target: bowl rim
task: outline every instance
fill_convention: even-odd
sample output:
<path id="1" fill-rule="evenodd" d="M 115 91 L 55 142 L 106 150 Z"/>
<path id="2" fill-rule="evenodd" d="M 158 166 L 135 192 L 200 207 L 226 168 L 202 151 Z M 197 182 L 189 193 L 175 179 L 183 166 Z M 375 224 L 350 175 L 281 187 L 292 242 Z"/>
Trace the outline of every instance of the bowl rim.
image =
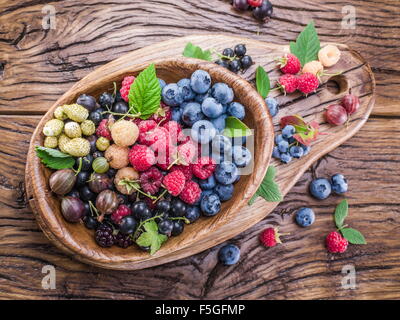
<path id="1" fill-rule="evenodd" d="M 79 260 L 94 265 L 112 269 L 117 268 L 135 269 L 133 265 L 167 255 L 188 245 L 178 246 L 175 250 L 163 252 L 162 248 L 154 255 L 138 255 L 136 251 L 132 251 L 133 254 L 128 257 L 112 256 L 103 253 L 104 248 L 98 247 L 98 251 L 89 250 L 76 240 L 63 225 L 67 223 L 62 217 L 63 224 L 59 223 L 48 202 L 48 197 L 55 197 L 48 189 L 45 178 L 42 173 L 43 165 L 35 153 L 35 146 L 40 144 L 43 139 L 42 130 L 45 123 L 51 118 L 56 107 L 63 104 L 67 103 L 76 92 L 83 92 L 102 83 L 111 83 L 113 78 L 139 72 L 151 64 L 155 63 L 156 69 L 172 65 L 178 67 L 203 69 L 226 80 L 231 87 L 241 88 L 244 95 L 248 95 L 249 99 L 253 99 L 252 109 L 259 117 L 254 117 L 255 128 L 259 142 L 257 151 L 257 160 L 254 164 L 254 170 L 250 179 L 243 191 L 244 199 L 234 202 L 239 204 L 233 208 L 233 202 L 227 209 L 225 216 L 239 212 L 256 191 L 264 178 L 271 158 L 274 136 L 274 129 L 271 117 L 264 100 L 250 83 L 241 77 L 214 63 L 197 59 L 182 57 L 159 59 L 143 63 L 126 66 L 106 75 L 95 83 L 85 84 L 85 80 L 89 78 L 90 73 L 75 84 L 55 102 L 41 119 L 34 132 L 31 139 L 28 153 L 26 169 L 26 184 L 32 193 L 28 199 L 39 225 L 49 239 L 58 247 L 64 251 L 75 256 Z M 107 64 L 92 72 L 100 71 L 106 68 Z M 113 248 L 105 248 L 106 252 L 111 253 Z M 218 215 L 210 219 L 218 219 Z"/>

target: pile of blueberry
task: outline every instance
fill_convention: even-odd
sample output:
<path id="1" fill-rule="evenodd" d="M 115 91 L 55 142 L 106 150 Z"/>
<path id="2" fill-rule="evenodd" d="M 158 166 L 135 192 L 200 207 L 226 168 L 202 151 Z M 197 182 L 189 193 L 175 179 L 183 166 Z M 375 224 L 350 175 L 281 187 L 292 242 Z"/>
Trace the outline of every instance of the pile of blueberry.
<path id="1" fill-rule="evenodd" d="M 242 11 L 251 10 L 253 14 L 254 17 L 258 20 L 263 22 L 265 21 L 272 16 L 273 11 L 273 7 L 271 2 L 268 0 L 232 0 L 231 3 L 236 10 Z"/>
<path id="2" fill-rule="evenodd" d="M 294 158 L 300 158 L 306 155 L 310 152 L 311 148 L 310 146 L 306 146 L 298 142 L 293 136 L 296 132 L 295 127 L 291 125 L 287 125 L 282 129 L 282 133 L 275 137 L 275 142 L 276 146 L 274 147 L 272 156 L 277 159 L 279 159 L 284 163 L 289 163 Z"/>
<path id="3" fill-rule="evenodd" d="M 334 174 L 329 180 L 325 178 L 318 178 L 313 180 L 310 184 L 309 188 L 311 195 L 317 199 L 322 200 L 327 198 L 331 195 L 332 191 L 336 194 L 340 195 L 346 193 L 348 190 L 348 183 L 346 178 L 341 174 Z"/>
<path id="4" fill-rule="evenodd" d="M 219 60 L 215 61 L 215 63 L 226 68 L 235 73 L 241 71 L 243 72 L 249 68 L 250 68 L 253 63 L 252 57 L 246 54 L 247 50 L 245 44 L 238 44 L 233 48 L 226 48 L 223 50 Z"/>

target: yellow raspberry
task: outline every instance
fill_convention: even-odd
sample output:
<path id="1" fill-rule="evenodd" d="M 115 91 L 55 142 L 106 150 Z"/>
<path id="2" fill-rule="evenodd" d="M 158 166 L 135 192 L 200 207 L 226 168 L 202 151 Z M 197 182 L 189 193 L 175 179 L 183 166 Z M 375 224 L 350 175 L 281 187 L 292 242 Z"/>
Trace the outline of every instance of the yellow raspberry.
<path id="1" fill-rule="evenodd" d="M 311 73 L 317 76 L 322 75 L 323 71 L 323 66 L 321 62 L 316 60 L 315 61 L 311 61 L 305 64 L 302 70 L 303 73 Z"/>
<path id="2" fill-rule="evenodd" d="M 45 138 L 44 143 L 44 147 L 49 148 L 56 148 L 58 145 L 58 138 L 56 137 L 51 137 L 49 136 Z"/>
<path id="3" fill-rule="evenodd" d="M 71 122 L 73 121 L 66 123 L 64 127 L 64 133 L 70 138 L 77 138 L 82 136 L 82 133 L 80 125 L 76 122 Z"/>
<path id="4" fill-rule="evenodd" d="M 61 134 L 64 126 L 64 122 L 58 119 L 52 119 L 47 122 L 43 128 L 43 133 L 45 136 L 49 136 L 53 137 L 57 136 Z"/>
<path id="5" fill-rule="evenodd" d="M 121 120 L 116 122 L 111 126 L 111 132 L 112 138 L 115 143 L 116 144 L 120 146 L 125 147 L 133 145 L 136 141 L 138 137 L 139 133 L 139 130 L 136 124 L 130 121 L 125 120 Z"/>
<path id="6" fill-rule="evenodd" d="M 319 50 L 318 57 L 319 61 L 321 62 L 323 66 L 328 67 L 330 67 L 334 65 L 339 61 L 341 54 L 340 50 L 335 46 L 333 45 L 328 45 Z"/>
<path id="7" fill-rule="evenodd" d="M 90 120 L 86 120 L 81 123 L 81 130 L 84 135 L 89 136 L 94 134 L 96 129 L 94 122 Z"/>

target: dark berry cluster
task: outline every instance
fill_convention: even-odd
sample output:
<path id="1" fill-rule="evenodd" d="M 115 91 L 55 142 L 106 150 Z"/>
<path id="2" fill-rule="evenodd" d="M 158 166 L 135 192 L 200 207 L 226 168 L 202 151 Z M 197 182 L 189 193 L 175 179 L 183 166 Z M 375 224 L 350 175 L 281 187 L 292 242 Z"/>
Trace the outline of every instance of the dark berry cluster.
<path id="1" fill-rule="evenodd" d="M 247 50 L 245 44 L 238 44 L 233 48 L 225 48 L 222 52 L 222 54 L 219 54 L 220 58 L 219 60 L 215 61 L 215 63 L 226 68 L 235 73 L 237 73 L 240 71 L 244 71 L 248 69 L 253 63 L 252 57 L 246 54 Z"/>
<path id="2" fill-rule="evenodd" d="M 260 21 L 265 21 L 272 16 L 273 11 L 273 7 L 271 2 L 268 0 L 233 0 L 231 2 L 233 6 L 236 10 L 242 11 L 251 10 L 255 18 Z"/>

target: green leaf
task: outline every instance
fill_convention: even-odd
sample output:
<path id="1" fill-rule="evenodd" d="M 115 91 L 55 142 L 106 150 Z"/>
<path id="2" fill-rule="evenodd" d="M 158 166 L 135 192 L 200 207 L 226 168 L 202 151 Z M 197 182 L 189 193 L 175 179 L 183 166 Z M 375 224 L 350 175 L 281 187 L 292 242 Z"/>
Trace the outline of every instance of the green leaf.
<path id="1" fill-rule="evenodd" d="M 136 242 L 139 246 L 150 247 L 150 254 L 153 255 L 160 249 L 161 245 L 169 238 L 165 235 L 159 234 L 158 231 L 158 227 L 157 223 L 153 220 L 146 222 L 143 226 L 145 232 L 142 233 L 136 241 Z"/>
<path id="2" fill-rule="evenodd" d="M 211 61 L 212 59 L 212 55 L 210 50 L 203 51 L 200 47 L 196 46 L 189 42 L 186 46 L 183 52 L 183 56 L 187 57 L 200 59 L 202 60 Z"/>
<path id="3" fill-rule="evenodd" d="M 35 149 L 37 155 L 41 160 L 41 162 L 49 168 L 57 170 L 71 168 L 73 167 L 75 163 L 75 159 L 71 156 L 54 149 L 42 147 L 43 146 L 37 146 Z"/>
<path id="4" fill-rule="evenodd" d="M 340 231 L 345 239 L 346 238 L 351 244 L 365 244 L 367 243 L 363 235 L 357 230 L 350 228 L 345 228 L 340 230 Z"/>
<path id="5" fill-rule="evenodd" d="M 129 101 L 130 112 L 133 114 L 139 114 L 140 119 L 147 119 L 152 115 L 158 110 L 160 106 L 161 96 L 161 88 L 158 79 L 156 75 L 155 65 L 151 63 L 151 65 L 140 73 L 131 86 L 128 97 Z"/>
<path id="6" fill-rule="evenodd" d="M 225 128 L 223 132 L 223 136 L 224 135 L 231 138 L 237 137 L 250 136 L 252 135 L 251 129 L 247 127 L 247 125 L 237 118 L 230 116 L 232 117 L 227 117 L 225 123 Z"/>
<path id="7" fill-rule="evenodd" d="M 348 214 L 348 202 L 345 198 L 345 200 L 343 200 L 338 204 L 336 208 L 334 217 L 336 226 L 339 229 L 343 227 L 344 221 Z"/>
<path id="8" fill-rule="evenodd" d="M 290 42 L 290 49 L 291 53 L 295 55 L 300 61 L 302 66 L 309 62 L 314 60 L 318 60 L 318 53 L 320 49 L 320 42 L 315 26 L 314 21 L 311 21 L 306 27 L 299 35 L 296 40 L 296 42 Z"/>
<path id="9" fill-rule="evenodd" d="M 271 166 L 269 166 L 266 174 L 260 186 L 249 202 L 249 205 L 252 205 L 259 196 L 265 199 L 266 201 L 271 202 L 279 202 L 283 200 L 282 194 L 281 194 L 279 186 L 275 181 L 276 171 L 275 167 Z"/>
<path id="10" fill-rule="evenodd" d="M 268 74 L 264 69 L 262 66 L 259 66 L 256 71 L 256 84 L 258 93 L 265 99 L 266 99 L 269 93 L 270 89 L 270 80 Z"/>

